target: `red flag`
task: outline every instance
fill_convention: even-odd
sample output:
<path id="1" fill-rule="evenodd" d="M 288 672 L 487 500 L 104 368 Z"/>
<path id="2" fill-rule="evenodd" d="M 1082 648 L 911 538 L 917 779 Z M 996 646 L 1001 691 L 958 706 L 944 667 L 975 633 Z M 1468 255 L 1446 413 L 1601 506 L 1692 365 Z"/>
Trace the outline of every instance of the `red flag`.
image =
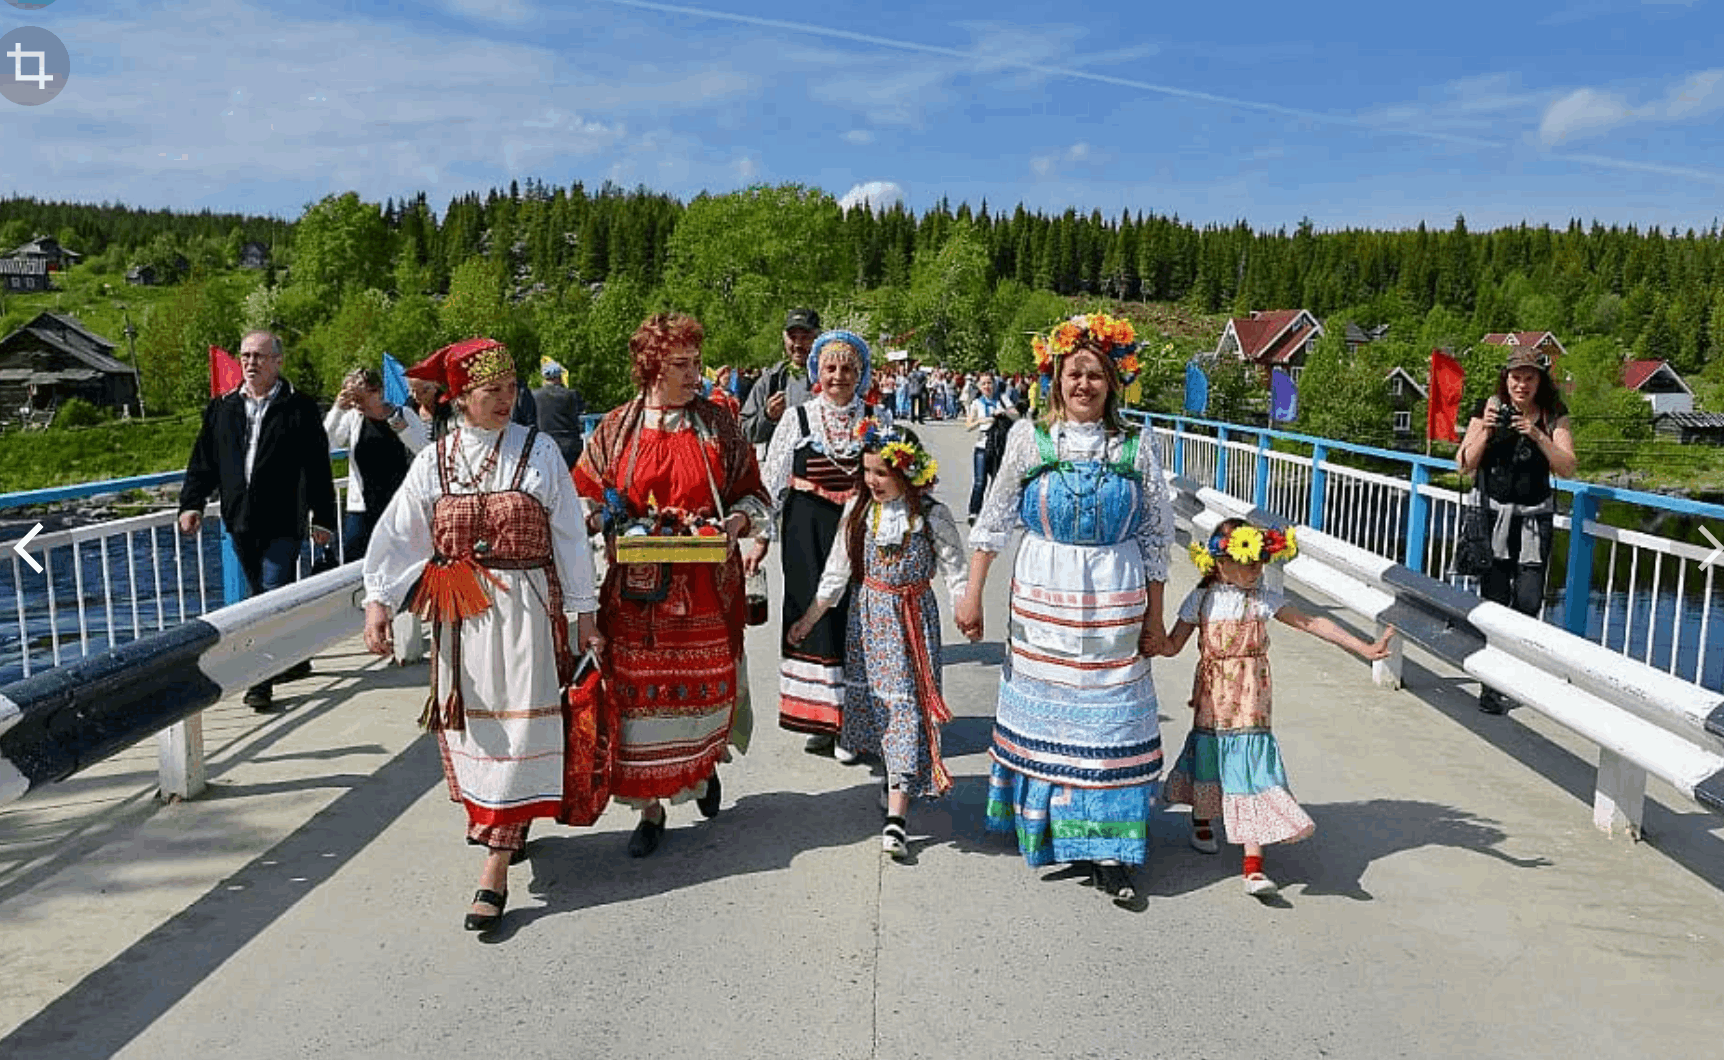
<path id="1" fill-rule="evenodd" d="M 219 397 L 239 387 L 243 381 L 243 374 L 241 366 L 237 359 L 219 347 L 212 345 L 208 347 L 209 355 L 210 388 L 212 397 Z"/>
<path id="2" fill-rule="evenodd" d="M 1456 423 L 1463 391 L 1464 369 L 1454 357 L 1434 349 L 1431 355 L 1427 412 L 1427 438 L 1458 442 Z"/>

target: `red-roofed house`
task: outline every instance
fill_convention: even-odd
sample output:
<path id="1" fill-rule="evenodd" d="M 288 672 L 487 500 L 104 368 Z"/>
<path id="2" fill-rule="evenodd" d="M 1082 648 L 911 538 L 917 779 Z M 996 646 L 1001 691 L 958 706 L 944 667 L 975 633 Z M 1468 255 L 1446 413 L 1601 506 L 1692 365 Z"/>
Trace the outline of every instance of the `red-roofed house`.
<path id="1" fill-rule="evenodd" d="M 1302 371 L 1306 357 L 1323 333 L 1322 325 L 1308 310 L 1254 311 L 1247 317 L 1230 317 L 1218 342 L 1217 356 L 1233 355 L 1268 369 L 1280 366 L 1296 379 Z"/>
<path id="2" fill-rule="evenodd" d="M 1553 369 L 1559 357 L 1567 352 L 1552 332 L 1523 331 L 1506 333 L 1492 333 L 1485 335 L 1482 342 L 1505 347 L 1514 346 L 1531 347 L 1537 349 L 1548 357 Z M 1552 379 L 1559 378 L 1552 372 Z"/>
<path id="3" fill-rule="evenodd" d="M 1664 360 L 1631 360 L 1624 365 L 1623 384 L 1626 388 L 1638 392 L 1647 400 L 1655 417 L 1667 413 L 1693 411 L 1693 392 L 1674 370 Z"/>

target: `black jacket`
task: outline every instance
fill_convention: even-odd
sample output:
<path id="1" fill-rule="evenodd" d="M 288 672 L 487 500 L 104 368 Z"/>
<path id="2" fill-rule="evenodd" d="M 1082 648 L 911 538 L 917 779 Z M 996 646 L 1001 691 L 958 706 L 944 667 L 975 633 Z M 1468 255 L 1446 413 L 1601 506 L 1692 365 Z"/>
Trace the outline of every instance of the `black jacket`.
<path id="1" fill-rule="evenodd" d="M 280 391 L 265 411 L 249 488 L 244 474 L 248 435 L 244 399 L 238 390 L 210 401 L 204 411 L 202 427 L 188 461 L 179 504 L 180 510 L 202 511 L 210 496 L 219 493 L 222 519 L 230 533 L 264 539 L 304 538 L 308 531 L 308 511 L 314 524 L 332 531 L 337 525 L 337 508 L 327 440 L 317 404 L 282 379 Z"/>
<path id="2" fill-rule="evenodd" d="M 572 468 L 582 449 L 583 439 L 582 416 L 584 412 L 584 403 L 576 390 L 560 385 L 547 385 L 532 391 L 536 409 L 538 428 L 556 442 L 568 466 Z"/>

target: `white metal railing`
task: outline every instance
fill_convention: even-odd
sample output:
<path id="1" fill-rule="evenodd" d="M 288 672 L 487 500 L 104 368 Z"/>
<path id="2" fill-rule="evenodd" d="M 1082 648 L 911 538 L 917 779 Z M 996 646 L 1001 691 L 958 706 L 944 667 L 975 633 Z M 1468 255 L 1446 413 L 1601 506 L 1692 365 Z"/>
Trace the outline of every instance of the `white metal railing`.
<path id="1" fill-rule="evenodd" d="M 207 505 L 203 526 L 194 539 L 177 532 L 178 511 L 161 511 L 36 535 L 27 550 L 44 566 L 40 575 L 27 567 L 15 550 L 7 548 L 13 601 L 8 620 L 0 624 L 0 634 L 16 634 L 16 644 L 0 642 L 0 675 L 24 677 L 157 632 L 220 608 L 224 600 L 219 503 Z M 336 480 L 338 513 L 345 513 L 347 478 Z M 300 557 L 300 575 L 307 573 L 311 556 L 306 549 Z M 336 548 L 340 548 L 342 528 L 338 519 Z"/>

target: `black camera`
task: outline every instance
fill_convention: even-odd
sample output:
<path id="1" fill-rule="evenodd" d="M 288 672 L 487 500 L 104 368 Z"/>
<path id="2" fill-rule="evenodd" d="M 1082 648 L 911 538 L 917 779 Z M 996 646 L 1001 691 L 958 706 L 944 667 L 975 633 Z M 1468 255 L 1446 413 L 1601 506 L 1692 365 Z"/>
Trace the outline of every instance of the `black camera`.
<path id="1" fill-rule="evenodd" d="M 1515 413 L 1512 407 L 1505 405 L 1498 405 L 1495 410 L 1494 428 L 1497 432 L 1506 434 L 1514 431 L 1513 422 Z"/>

